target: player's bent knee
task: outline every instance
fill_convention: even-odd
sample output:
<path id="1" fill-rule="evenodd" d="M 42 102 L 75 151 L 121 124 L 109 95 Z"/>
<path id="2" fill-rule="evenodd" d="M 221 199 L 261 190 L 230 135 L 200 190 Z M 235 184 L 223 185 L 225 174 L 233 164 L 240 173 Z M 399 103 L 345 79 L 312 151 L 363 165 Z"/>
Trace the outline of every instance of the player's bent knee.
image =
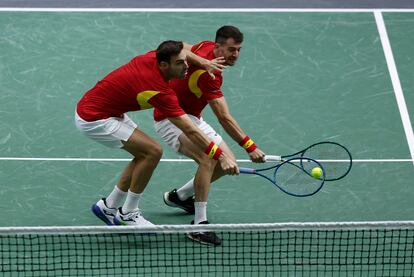
<path id="1" fill-rule="evenodd" d="M 131 154 L 137 159 L 150 159 L 157 162 L 161 159 L 163 152 L 161 145 L 158 142 L 154 141 L 150 143 L 148 143 L 144 146 L 142 145 L 134 144 L 130 142 L 124 145 L 124 149 L 128 151 Z"/>
<path id="2" fill-rule="evenodd" d="M 137 155 L 142 157 L 142 156 L 146 159 L 151 159 L 155 161 L 159 161 L 161 159 L 163 152 L 162 148 L 160 144 L 154 142 L 149 145 L 148 145 L 143 149 L 137 153 Z"/>
<path id="3" fill-rule="evenodd" d="M 153 159 L 160 160 L 162 156 L 163 152 L 163 150 L 160 144 L 156 144 L 148 151 L 150 152 L 149 154 Z"/>

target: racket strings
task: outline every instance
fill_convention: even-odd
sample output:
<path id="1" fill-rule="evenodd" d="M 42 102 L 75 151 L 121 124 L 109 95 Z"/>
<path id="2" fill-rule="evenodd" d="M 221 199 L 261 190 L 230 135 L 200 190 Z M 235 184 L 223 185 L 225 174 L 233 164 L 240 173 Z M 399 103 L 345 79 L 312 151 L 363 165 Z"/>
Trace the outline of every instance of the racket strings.
<path id="1" fill-rule="evenodd" d="M 317 192 L 322 186 L 324 181 L 323 178 L 320 179 L 312 177 L 310 174 L 311 168 L 318 167 L 320 165 L 313 161 L 309 160 L 303 161 L 303 159 L 297 159 L 286 162 L 279 166 L 274 173 L 274 179 L 277 184 L 281 189 L 297 196 L 308 196 L 313 194 Z"/>
<path id="2" fill-rule="evenodd" d="M 324 167 L 327 181 L 337 180 L 342 178 L 346 176 L 350 170 L 352 165 L 352 158 L 350 154 L 347 149 L 338 144 L 334 143 L 321 143 L 312 146 L 304 151 L 303 156 L 311 158 L 321 162 Z"/>

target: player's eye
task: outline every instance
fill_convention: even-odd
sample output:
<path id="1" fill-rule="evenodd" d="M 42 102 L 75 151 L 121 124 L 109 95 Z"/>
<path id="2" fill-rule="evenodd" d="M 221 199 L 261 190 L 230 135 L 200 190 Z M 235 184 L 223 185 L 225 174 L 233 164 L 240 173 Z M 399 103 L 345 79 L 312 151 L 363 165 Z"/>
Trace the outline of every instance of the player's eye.
<path id="1" fill-rule="evenodd" d="M 241 48 L 234 48 L 232 47 L 227 49 L 229 50 L 227 51 L 232 52 L 240 52 Z"/>

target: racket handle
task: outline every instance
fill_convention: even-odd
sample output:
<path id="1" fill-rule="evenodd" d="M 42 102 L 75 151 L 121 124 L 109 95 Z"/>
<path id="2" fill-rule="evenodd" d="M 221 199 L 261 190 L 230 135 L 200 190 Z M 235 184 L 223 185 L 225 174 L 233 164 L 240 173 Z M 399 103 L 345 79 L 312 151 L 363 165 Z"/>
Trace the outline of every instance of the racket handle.
<path id="1" fill-rule="evenodd" d="M 265 157 L 265 161 L 281 161 L 281 156 L 271 155 L 266 155 Z"/>
<path id="2" fill-rule="evenodd" d="M 239 167 L 240 173 L 251 174 L 255 174 L 256 172 L 256 170 L 252 168 Z"/>

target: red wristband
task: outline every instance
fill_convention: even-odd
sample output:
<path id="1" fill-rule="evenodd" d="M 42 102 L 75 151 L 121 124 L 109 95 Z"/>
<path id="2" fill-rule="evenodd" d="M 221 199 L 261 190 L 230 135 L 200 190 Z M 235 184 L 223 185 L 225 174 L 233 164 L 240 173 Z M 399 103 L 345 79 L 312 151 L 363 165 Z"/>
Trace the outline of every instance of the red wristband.
<path id="1" fill-rule="evenodd" d="M 219 148 L 218 147 L 213 157 L 214 160 L 218 160 L 218 159 L 222 153 L 222 150 Z"/>
<path id="2" fill-rule="evenodd" d="M 204 150 L 205 154 L 210 155 L 211 150 L 212 150 L 215 145 L 214 141 L 213 143 L 212 141 L 205 150 L 205 152 Z"/>
<path id="3" fill-rule="evenodd" d="M 245 136 L 242 141 L 239 142 L 240 147 L 241 146 L 249 153 L 253 151 L 257 148 L 256 144 L 248 137 L 250 136 Z"/>
<path id="4" fill-rule="evenodd" d="M 221 155 L 222 151 L 214 142 L 211 142 L 207 148 L 206 147 L 205 153 L 211 158 L 215 160 L 218 160 L 219 156 Z"/>

